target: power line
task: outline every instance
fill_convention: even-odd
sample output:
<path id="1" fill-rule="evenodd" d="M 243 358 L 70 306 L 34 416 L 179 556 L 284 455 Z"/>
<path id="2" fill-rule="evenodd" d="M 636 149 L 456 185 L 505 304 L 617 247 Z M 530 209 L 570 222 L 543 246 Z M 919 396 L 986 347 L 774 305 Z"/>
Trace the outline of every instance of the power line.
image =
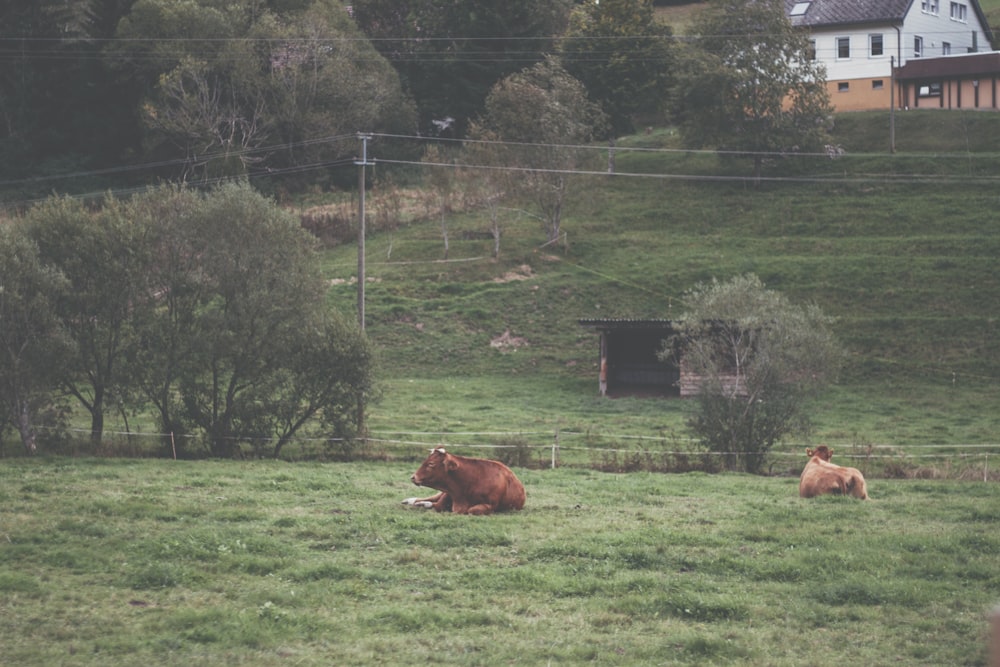
<path id="1" fill-rule="evenodd" d="M 1000 176 L 984 176 L 933 174 L 859 174 L 852 176 L 765 176 L 614 171 L 571 168 L 551 168 L 538 165 L 499 165 L 452 162 L 434 162 L 375 157 L 374 163 L 457 169 L 495 170 L 518 173 L 543 173 L 582 176 L 598 176 L 620 178 L 647 178 L 676 181 L 734 183 L 760 182 L 781 183 L 870 184 L 894 185 L 959 182 L 966 184 L 997 184 Z M 74 179 L 82 179 L 111 174 L 136 173 L 153 169 L 195 164 L 191 158 L 180 158 L 173 160 L 161 161 L 49 176 L 0 181 L 0 187 Z M 372 133 L 373 137 L 427 143 L 453 143 L 457 145 L 475 143 L 509 147 L 607 152 L 610 148 L 601 145 L 515 142 L 457 139 L 382 133 Z M 353 156 L 277 168 L 252 171 L 236 175 L 190 181 L 190 185 L 203 186 L 247 178 L 251 180 L 353 165 Z M 739 157 L 758 156 L 770 159 L 812 158 L 827 157 L 827 153 L 795 153 L 709 150 L 615 146 L 612 150 L 617 154 L 630 153 L 657 153 L 683 155 L 726 155 Z M 272 152 L 325 143 L 353 140 L 356 135 L 337 135 L 295 142 L 233 151 L 223 151 L 199 156 L 199 162 L 224 157 L 238 157 L 265 152 Z M 918 160 L 927 159 L 996 160 L 998 155 L 973 153 L 915 153 L 895 156 L 896 161 L 902 158 Z M 149 185 L 74 194 L 77 199 L 92 199 L 106 195 L 125 196 L 147 190 Z M 46 198 L 38 198 L 4 203 L 5 208 L 29 206 Z M 884 157 L 881 153 L 846 153 L 837 159 Z"/>
<path id="2" fill-rule="evenodd" d="M 373 136 L 391 139 L 409 140 L 430 143 L 449 143 L 463 145 L 476 144 L 506 147 L 530 147 L 565 150 L 569 149 L 607 152 L 610 147 L 606 144 L 565 144 L 548 142 L 530 142 L 495 140 L 465 139 L 384 133 L 374 133 Z M 641 152 L 683 155 L 703 155 L 760 156 L 765 158 L 830 157 L 827 152 L 812 152 L 798 151 L 794 152 L 772 151 L 743 151 L 712 149 L 675 148 L 616 145 L 610 148 L 616 153 Z M 956 159 L 967 160 L 971 158 L 982 159 L 998 159 L 1000 153 L 945 153 L 941 152 L 925 153 L 904 153 L 893 157 L 905 159 Z M 846 152 L 837 159 L 886 157 L 886 153 L 864 153 Z"/>
<path id="3" fill-rule="evenodd" d="M 415 161 L 410 160 L 380 159 L 378 163 L 420 166 L 430 166 L 457 169 L 464 168 L 512 172 L 558 174 L 580 176 L 603 176 L 611 178 L 646 178 L 698 182 L 769 183 L 816 183 L 839 184 L 918 184 L 952 182 L 983 184 L 1000 184 L 1000 176 L 980 177 L 940 175 L 936 174 L 919 175 L 865 174 L 852 177 L 832 176 L 763 176 L 741 175 L 678 174 L 643 172 L 635 172 L 591 170 L 568 168 L 548 168 L 533 166 L 509 166 Z"/>

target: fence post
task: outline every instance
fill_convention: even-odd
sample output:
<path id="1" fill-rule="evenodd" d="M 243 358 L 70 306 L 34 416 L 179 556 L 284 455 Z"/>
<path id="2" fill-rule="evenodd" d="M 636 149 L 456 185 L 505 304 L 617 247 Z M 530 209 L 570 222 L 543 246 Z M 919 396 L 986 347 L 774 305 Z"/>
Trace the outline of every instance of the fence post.
<path id="1" fill-rule="evenodd" d="M 557 454 L 559 446 L 559 433 L 558 428 L 554 434 L 554 440 L 552 448 L 551 463 L 551 469 L 555 469 L 557 466 Z"/>

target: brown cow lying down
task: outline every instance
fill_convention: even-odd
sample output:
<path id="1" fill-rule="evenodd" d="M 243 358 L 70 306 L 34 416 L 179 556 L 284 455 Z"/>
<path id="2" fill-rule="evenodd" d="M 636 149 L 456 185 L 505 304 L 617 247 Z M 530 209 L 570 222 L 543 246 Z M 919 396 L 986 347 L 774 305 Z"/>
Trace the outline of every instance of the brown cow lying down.
<path id="1" fill-rule="evenodd" d="M 855 468 L 839 466 L 830 462 L 833 450 L 824 445 L 820 445 L 815 451 L 807 448 L 806 453 L 810 458 L 803 471 L 800 478 L 799 493 L 801 498 L 810 498 L 824 494 L 845 495 L 850 495 L 860 499 L 868 499 L 866 484 L 862 473 Z"/>
<path id="2" fill-rule="evenodd" d="M 409 498 L 401 502 L 406 505 L 464 514 L 484 515 L 500 511 L 523 509 L 526 496 L 524 486 L 507 466 L 497 461 L 459 456 L 447 453 L 444 448 L 435 448 L 411 478 L 414 484 L 435 489 L 441 492 L 426 498 Z"/>

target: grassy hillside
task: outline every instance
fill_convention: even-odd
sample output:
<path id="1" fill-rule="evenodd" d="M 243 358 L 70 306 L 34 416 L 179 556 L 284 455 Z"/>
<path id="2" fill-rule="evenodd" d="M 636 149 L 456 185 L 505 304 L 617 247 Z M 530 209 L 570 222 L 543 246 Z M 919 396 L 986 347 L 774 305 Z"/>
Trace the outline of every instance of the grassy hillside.
<path id="1" fill-rule="evenodd" d="M 491 259 L 485 216 L 474 211 L 446 218 L 451 248 L 446 262 L 439 218 L 371 233 L 367 246 L 367 330 L 383 354 L 385 399 L 372 413 L 372 429 L 437 431 L 564 430 L 644 433 L 682 432 L 684 401 L 598 400 L 595 336 L 576 325 L 583 317 L 671 317 L 680 313 L 682 293 L 697 282 L 752 272 L 797 302 L 814 302 L 838 319 L 837 330 L 851 357 L 842 381 L 815 416 L 820 427 L 814 438 L 895 444 L 997 442 L 1000 359 L 996 344 L 1000 295 L 997 174 L 1000 170 L 1000 113 L 905 112 L 895 118 L 897 153 L 888 155 L 888 114 L 850 114 L 837 118 L 836 140 L 847 152 L 837 161 L 822 157 L 779 159 L 759 187 L 744 179 L 749 165 L 675 150 L 678 138 L 668 129 L 631 137 L 617 157 L 617 176 L 576 176 L 565 215 L 566 247 L 544 247 L 540 223 L 526 215 L 508 214 L 499 262 Z M 328 252 L 332 299 L 345 311 L 355 312 L 356 248 L 348 244 Z M 368 198 L 374 208 L 388 194 L 376 188 Z"/>

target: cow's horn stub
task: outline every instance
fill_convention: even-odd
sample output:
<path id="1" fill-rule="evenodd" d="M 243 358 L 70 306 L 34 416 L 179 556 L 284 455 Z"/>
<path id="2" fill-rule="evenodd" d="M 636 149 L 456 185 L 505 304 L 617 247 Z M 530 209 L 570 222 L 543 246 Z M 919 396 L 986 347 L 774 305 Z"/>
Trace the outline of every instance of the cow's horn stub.
<path id="1" fill-rule="evenodd" d="M 438 447 L 431 450 L 430 449 L 431 453 L 438 453 L 445 454 L 446 450 L 442 447 Z"/>

